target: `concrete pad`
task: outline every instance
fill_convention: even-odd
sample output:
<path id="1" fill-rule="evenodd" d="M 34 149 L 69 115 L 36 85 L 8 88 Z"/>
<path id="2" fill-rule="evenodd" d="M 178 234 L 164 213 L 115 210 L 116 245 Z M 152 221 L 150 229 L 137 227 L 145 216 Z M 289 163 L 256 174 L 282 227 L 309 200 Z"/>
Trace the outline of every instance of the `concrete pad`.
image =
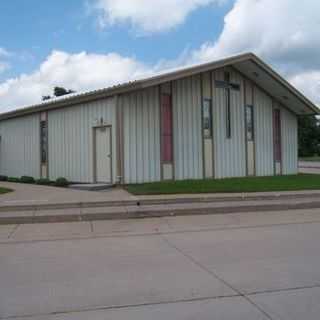
<path id="1" fill-rule="evenodd" d="M 310 174 L 320 174 L 320 168 L 312 168 L 300 167 L 299 169 L 299 173 Z"/>
<path id="2" fill-rule="evenodd" d="M 20 210 L 18 211 L 12 211 L 0 212 L 0 218 L 20 217 L 33 217 L 35 213 L 35 211 L 33 210 Z"/>
<path id="3" fill-rule="evenodd" d="M 288 320 L 299 320 L 303 319 L 312 320 L 318 320 L 320 316 L 320 288 L 307 288 L 303 289 L 281 292 L 267 293 L 250 296 L 250 299 L 254 301 L 257 304 L 265 311 L 275 319 Z"/>
<path id="4" fill-rule="evenodd" d="M 171 320 L 242 320 L 267 320 L 258 310 L 245 300 L 239 297 L 230 297 L 228 298 L 214 299 L 201 301 L 183 302 L 155 305 L 123 308 L 115 310 L 101 310 L 82 312 L 69 313 L 67 314 L 42 316 L 29 318 L 22 318 L 26 320 L 99 320 L 162 320 L 166 319 Z M 21 317 L 16 320 L 22 320 Z"/>
<path id="5" fill-rule="evenodd" d="M 44 216 L 49 216 L 74 215 L 80 215 L 81 211 L 81 209 L 79 208 L 71 208 L 69 209 L 58 209 L 40 210 L 36 210 L 35 213 L 35 217 Z"/>
<path id="6" fill-rule="evenodd" d="M 161 238 L 161 237 L 154 236 L 147 238 L 143 237 L 91 239 L 61 241 L 0 244 L 0 281 L 1 285 L 0 298 L 0 318 L 39 314 L 46 314 L 91 308 L 155 303 L 209 297 L 217 297 L 235 295 L 234 291 L 172 248 Z"/>
<path id="7" fill-rule="evenodd" d="M 0 225 L 0 237 L 1 241 L 3 239 L 7 239 L 17 226 L 15 225 Z"/>
<path id="8" fill-rule="evenodd" d="M 11 236 L 11 240 L 19 241 L 26 240 L 43 240 L 65 238 L 69 238 L 81 236 L 85 236 L 87 237 L 91 235 L 91 228 L 89 222 L 76 222 L 72 223 L 61 223 L 39 224 L 28 224 L 20 225 Z"/>
<path id="9" fill-rule="evenodd" d="M 114 221 L 92 221 L 93 226 L 93 230 L 94 234 L 116 235 L 119 234 L 131 235 L 136 234 L 154 234 L 159 233 L 166 232 L 170 231 L 170 229 L 165 219 L 166 218 L 148 218 L 144 219 L 134 219 Z"/>
<path id="10" fill-rule="evenodd" d="M 163 235 L 173 244 L 207 268 L 213 271 L 235 288 L 243 292 L 248 293 L 270 290 L 277 290 L 298 287 L 320 285 L 320 256 L 314 253 L 318 251 L 318 244 L 320 240 L 319 223 L 291 225 L 282 225 L 258 228 L 212 231 L 196 233 L 188 233 L 188 238 L 183 234 L 177 234 Z"/>
<path id="11" fill-rule="evenodd" d="M 257 212 L 249 212 L 225 214 L 203 215 L 167 217 L 164 218 L 170 227 L 170 231 L 177 232 L 190 231 L 211 230 L 233 228 L 251 227 L 258 226 L 265 226 L 277 224 L 304 223 L 313 222 L 320 222 L 320 210 L 311 209 L 309 210 L 273 211 Z"/>
<path id="12" fill-rule="evenodd" d="M 126 208 L 123 206 L 117 206 L 113 207 L 100 207 L 86 208 L 82 208 L 81 211 L 82 214 L 92 214 L 92 215 L 104 213 L 105 214 L 109 213 L 112 214 L 126 214 L 127 212 Z"/>
<path id="13" fill-rule="evenodd" d="M 123 189 L 115 188 L 104 192 L 75 190 L 64 188 L 60 188 L 48 186 L 44 186 L 24 184 L 17 183 L 1 182 L 1 186 L 10 188 L 14 190 L 14 192 L 1 195 L 0 204 L 4 205 L 31 204 L 51 204 L 69 202 L 86 202 L 124 200 L 132 200 L 136 198 Z"/>

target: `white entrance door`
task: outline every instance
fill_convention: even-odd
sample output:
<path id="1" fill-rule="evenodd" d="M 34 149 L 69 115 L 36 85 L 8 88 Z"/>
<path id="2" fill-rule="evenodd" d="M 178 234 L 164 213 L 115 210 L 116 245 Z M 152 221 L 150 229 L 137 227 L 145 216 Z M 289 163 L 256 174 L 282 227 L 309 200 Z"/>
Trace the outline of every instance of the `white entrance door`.
<path id="1" fill-rule="evenodd" d="M 111 142 L 111 127 L 100 127 L 95 129 L 95 142 L 96 176 L 96 182 L 101 183 L 112 183 L 111 173 L 112 165 Z"/>

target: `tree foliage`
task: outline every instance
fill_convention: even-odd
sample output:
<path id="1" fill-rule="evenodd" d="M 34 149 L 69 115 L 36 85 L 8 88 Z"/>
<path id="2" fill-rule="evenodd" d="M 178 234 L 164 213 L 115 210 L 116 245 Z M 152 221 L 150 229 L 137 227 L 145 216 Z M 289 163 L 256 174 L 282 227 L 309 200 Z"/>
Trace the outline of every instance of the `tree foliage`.
<path id="1" fill-rule="evenodd" d="M 299 118 L 298 122 L 299 132 L 299 157 L 311 157 L 316 155 L 320 155 L 320 123 L 316 116 L 304 116 Z"/>
<path id="2" fill-rule="evenodd" d="M 73 93 L 75 93 L 75 91 L 68 89 L 63 88 L 65 87 L 54 87 L 53 94 L 53 96 L 47 95 L 42 97 L 42 100 L 45 101 L 51 99 L 55 97 L 58 97 Z"/>

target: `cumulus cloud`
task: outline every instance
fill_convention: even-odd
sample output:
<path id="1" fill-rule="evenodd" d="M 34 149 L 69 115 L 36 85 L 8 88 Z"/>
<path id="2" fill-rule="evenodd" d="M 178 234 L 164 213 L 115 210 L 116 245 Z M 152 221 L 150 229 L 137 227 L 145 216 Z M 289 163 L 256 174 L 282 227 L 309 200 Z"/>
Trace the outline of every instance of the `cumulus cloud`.
<path id="1" fill-rule="evenodd" d="M 0 112 L 5 112 L 14 108 L 39 102 L 42 96 L 51 94 L 54 86 L 64 86 L 79 92 L 103 87 L 138 78 L 143 75 L 149 75 L 158 71 L 185 64 L 203 62 L 246 51 L 253 51 L 275 67 L 293 84 L 315 102 L 320 105 L 320 42 L 316 41 L 320 38 L 320 19 L 318 15 L 320 4 L 317 0 L 309 0 L 307 4 L 296 0 L 236 0 L 233 7 L 226 16 L 223 30 L 216 42 L 205 43 L 200 49 L 190 53 L 183 52 L 175 61 L 165 61 L 161 60 L 153 66 L 147 65 L 133 57 L 125 57 L 115 53 L 102 55 L 83 52 L 75 54 L 59 51 L 53 51 L 35 72 L 10 79 L 0 84 Z M 184 20 L 186 15 L 197 7 L 219 1 L 201 0 L 161 0 L 157 1 L 143 0 L 119 0 L 115 1 L 99 0 L 104 9 L 108 23 L 112 23 L 128 21 L 135 25 L 148 30 L 151 25 L 156 24 L 154 31 L 163 30 Z M 0 71 L 2 62 L 6 62 L 7 51 L 0 49 Z M 182 10 L 172 17 L 178 6 Z M 158 22 L 158 14 L 163 20 Z M 170 15 L 162 14 L 170 11 Z"/>
<path id="2" fill-rule="evenodd" d="M 10 55 L 9 51 L 8 51 L 5 49 L 1 47 L 0 48 L 0 57 L 8 57 Z"/>
<path id="3" fill-rule="evenodd" d="M 6 60 L 11 54 L 5 49 L 1 47 L 0 48 L 0 73 L 4 72 L 5 71 L 10 68 L 10 64 Z"/>
<path id="4" fill-rule="evenodd" d="M 289 78 L 289 80 L 292 84 L 298 88 L 304 93 L 314 102 L 320 107 L 320 70 L 316 70 L 312 71 L 299 73 Z"/>
<path id="5" fill-rule="evenodd" d="M 220 4 L 225 2 L 227 0 L 159 0 L 155 1 L 151 0 L 95 0 L 95 8 L 99 10 L 99 21 L 101 26 L 105 27 L 109 25 L 128 23 L 132 25 L 137 30 L 148 33 L 160 32 L 168 30 L 183 23 L 188 15 L 197 8 L 210 5 L 211 4 Z"/>
<path id="6" fill-rule="evenodd" d="M 320 9 L 320 2 L 316 0 L 305 2 L 298 0 L 237 0 L 232 9 L 226 16 L 223 30 L 217 41 L 203 44 L 201 48 L 192 54 L 191 61 L 206 61 L 238 53 L 250 51 L 257 54 L 273 65 L 311 98 L 320 104 L 320 98 L 316 92 L 312 80 L 319 81 L 320 65 L 320 41 L 320 21 L 318 13 Z"/>
<path id="7" fill-rule="evenodd" d="M 119 54 L 113 53 L 102 55 L 85 53 L 71 54 L 61 51 L 53 51 L 41 65 L 38 70 L 30 74 L 24 74 L 16 78 L 10 79 L 0 84 L 0 112 L 2 113 L 23 106 L 40 102 L 43 95 L 51 94 L 54 86 L 63 86 L 78 91 L 86 91 L 105 87 L 132 79 L 138 78 L 156 71 L 156 67 L 152 68 L 145 65 L 132 58 L 120 56 Z"/>

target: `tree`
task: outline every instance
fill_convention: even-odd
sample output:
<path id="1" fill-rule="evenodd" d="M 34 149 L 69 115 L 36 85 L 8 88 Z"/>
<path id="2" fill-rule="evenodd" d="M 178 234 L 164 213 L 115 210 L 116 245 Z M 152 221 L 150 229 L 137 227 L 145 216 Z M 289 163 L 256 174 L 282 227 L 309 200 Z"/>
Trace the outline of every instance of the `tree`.
<path id="1" fill-rule="evenodd" d="M 69 94 L 75 93 L 75 91 L 69 89 L 69 90 L 66 89 L 62 87 L 54 87 L 53 93 L 53 97 L 49 96 L 51 95 L 46 95 L 42 97 L 42 99 L 43 101 L 51 99 L 55 97 L 58 97 L 63 96 Z"/>
<path id="2" fill-rule="evenodd" d="M 304 116 L 299 118 L 298 122 L 299 132 L 299 157 L 309 157 L 317 155 L 320 155 L 320 123 L 316 116 Z"/>
<path id="3" fill-rule="evenodd" d="M 72 90 L 68 90 L 62 87 L 55 87 L 54 90 L 54 96 L 57 97 L 73 93 L 74 93 L 76 92 Z"/>

